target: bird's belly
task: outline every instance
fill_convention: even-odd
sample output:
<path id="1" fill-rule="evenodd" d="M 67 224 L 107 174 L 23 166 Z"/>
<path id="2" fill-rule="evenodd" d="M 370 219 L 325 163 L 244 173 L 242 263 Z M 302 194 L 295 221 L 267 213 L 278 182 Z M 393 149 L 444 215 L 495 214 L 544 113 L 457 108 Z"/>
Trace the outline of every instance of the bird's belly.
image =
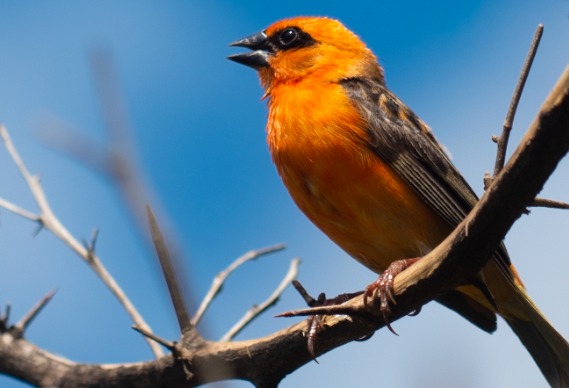
<path id="1" fill-rule="evenodd" d="M 366 155 L 358 155 L 355 159 L 353 153 L 343 155 L 336 152 L 332 157 L 319 159 L 317 155 L 313 158 L 314 162 L 309 165 L 297 166 L 293 163 L 278 166 L 283 180 L 295 202 L 311 221 L 344 250 L 363 264 L 376 272 L 381 272 L 394 260 L 424 256 L 452 231 L 445 222 L 419 198 L 417 194 L 385 163 L 378 157 L 370 152 Z"/>

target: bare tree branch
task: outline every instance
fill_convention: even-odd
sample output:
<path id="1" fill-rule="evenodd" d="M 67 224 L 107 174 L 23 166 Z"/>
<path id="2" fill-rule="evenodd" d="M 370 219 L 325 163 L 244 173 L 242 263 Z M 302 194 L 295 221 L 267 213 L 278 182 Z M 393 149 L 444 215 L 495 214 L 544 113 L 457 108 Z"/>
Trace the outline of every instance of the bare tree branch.
<path id="1" fill-rule="evenodd" d="M 287 273 L 281 282 L 271 295 L 262 303 L 253 307 L 245 313 L 245 314 L 219 341 L 230 341 L 258 316 L 271 307 L 275 305 L 286 288 L 296 277 L 298 273 L 298 267 L 301 259 L 296 258 L 291 261 L 289 269 Z"/>
<path id="2" fill-rule="evenodd" d="M 433 251 L 395 278 L 394 286 L 398 303 L 392 307 L 392 319 L 400 318 L 458 284 L 481 269 L 513 223 L 533 200 L 561 159 L 569 150 L 569 66 L 544 104 L 539 114 L 508 163 L 464 221 Z M 249 381 L 259 387 L 274 387 L 288 374 L 311 360 L 306 346 L 305 323 L 301 322 L 271 335 L 250 341 L 193 343 L 183 336 L 180 350 L 175 355 L 144 363 L 109 365 L 92 365 L 78 364 L 53 355 L 38 348 L 23 339 L 14 339 L 9 332 L 0 332 L 0 373 L 5 373 L 38 386 L 79 387 L 154 386 L 189 387 L 223 379 L 236 378 Z M 346 303 L 344 307 L 362 313 L 348 317 L 341 315 L 328 316 L 324 323 L 325 330 L 320 334 L 315 353 L 319 355 L 346 343 L 370 335 L 384 325 L 383 319 L 369 314 L 360 296 Z"/>
<path id="3" fill-rule="evenodd" d="M 68 125 L 56 124 L 57 131 L 52 130 L 49 136 L 43 136 L 46 142 L 75 160 L 85 164 L 90 170 L 95 171 L 111 182 L 116 187 L 135 227 L 145 242 L 154 250 L 155 246 L 148 232 L 146 206 L 152 204 L 153 212 L 160 216 L 162 229 L 170 232 L 168 237 L 169 249 L 174 255 L 169 258 L 176 259 L 179 255 L 175 254 L 183 251 L 177 242 L 175 230 L 160 203 L 140 166 L 134 145 L 133 132 L 126 104 L 121 92 L 118 76 L 110 52 L 101 49 L 92 51 L 90 58 L 92 69 L 95 79 L 108 139 L 106 145 L 94 146 L 95 142 L 76 131 L 65 130 Z M 178 284 L 187 284 L 182 277 L 186 272 L 182 271 L 184 260 L 173 260 L 172 264 L 177 268 Z M 190 308 L 194 306 L 192 295 L 185 293 L 185 302 Z M 179 286 L 179 295 L 183 294 L 184 289 Z"/>
<path id="4" fill-rule="evenodd" d="M 545 198 L 541 198 L 537 197 L 530 206 L 533 207 L 544 207 L 558 209 L 569 209 L 569 203 L 547 199 Z"/>
<path id="5" fill-rule="evenodd" d="M 8 152 L 28 186 L 35 200 L 40 212 L 38 215 L 31 215 L 34 213 L 27 211 L 23 211 L 18 207 L 11 206 L 9 202 L 4 200 L 0 202 L 0 206 L 10 211 L 16 208 L 21 210 L 14 213 L 34 221 L 51 232 L 62 241 L 74 252 L 87 263 L 92 270 L 96 273 L 110 291 L 119 301 L 136 325 L 150 331 L 150 327 L 146 323 L 133 304 L 112 276 L 106 269 L 96 254 L 87 248 L 77 240 L 61 222 L 57 217 L 51 208 L 49 202 L 38 177 L 30 173 L 10 138 L 8 132 L 4 126 L 0 126 L 0 135 Z M 164 354 L 161 348 L 154 342 L 148 341 L 149 345 L 157 358 Z M 4 207 L 7 203 L 9 206 Z"/>
<path id="6" fill-rule="evenodd" d="M 503 169 L 506 158 L 506 154 L 509 137 L 518 105 L 528 76 L 542 36 L 544 28 L 542 24 L 539 24 L 534 35 L 530 48 L 520 74 L 505 120 L 502 133 L 497 139 L 497 153 L 493 177 L 497 176 L 502 169 Z"/>
<path id="7" fill-rule="evenodd" d="M 272 246 L 256 250 L 252 250 L 239 257 L 224 270 L 218 273 L 213 280 L 209 290 L 199 306 L 195 315 L 192 319 L 192 324 L 197 325 L 214 299 L 221 290 L 226 280 L 234 271 L 247 262 L 259 258 L 259 257 L 285 249 L 285 244 L 277 244 Z"/>
<path id="8" fill-rule="evenodd" d="M 10 329 L 12 333 L 15 337 L 22 337 L 25 331 L 31 323 L 44 308 L 51 300 L 55 294 L 57 290 L 53 290 L 47 294 L 19 321 L 12 327 Z"/>
<path id="9" fill-rule="evenodd" d="M 174 262 L 170 256 L 166 243 L 151 209 L 147 205 L 147 211 L 151 233 L 164 277 L 167 284 L 171 299 L 177 318 L 181 334 L 194 328 L 194 326 L 191 322 L 184 298 L 174 266 Z"/>
<path id="10" fill-rule="evenodd" d="M 487 189 L 492 181 L 499 173 L 503 169 L 506 158 L 507 148 L 510 134 L 517 109 L 525 84 L 538 49 L 541 38 L 543 34 L 544 26 L 539 24 L 534 34 L 534 36 L 524 63 L 514 91 L 506 117 L 504 122 L 502 134 L 499 136 L 493 136 L 492 140 L 497 143 L 497 151 L 494 171 L 493 175 L 485 174 L 484 179 L 484 188 Z M 560 209 L 569 209 L 569 203 L 541 198 L 537 198 L 528 206 L 533 207 L 542 207 Z"/>
<path id="11" fill-rule="evenodd" d="M 0 207 L 1 207 L 17 215 L 27 219 L 31 221 L 39 223 L 42 219 L 38 215 L 28 211 L 11 202 L 4 199 L 5 198 L 0 198 Z"/>
<path id="12" fill-rule="evenodd" d="M 175 342 L 169 341 L 162 338 L 137 326 L 133 325 L 132 328 L 136 331 L 140 333 L 142 335 L 156 342 L 165 347 L 171 351 L 175 348 Z"/>

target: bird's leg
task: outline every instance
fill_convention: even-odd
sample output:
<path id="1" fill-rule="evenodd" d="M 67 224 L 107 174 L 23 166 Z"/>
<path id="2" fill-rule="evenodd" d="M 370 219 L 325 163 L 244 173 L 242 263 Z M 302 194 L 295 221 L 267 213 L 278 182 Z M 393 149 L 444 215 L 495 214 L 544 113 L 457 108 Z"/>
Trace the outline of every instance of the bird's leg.
<path id="1" fill-rule="evenodd" d="M 309 295 L 308 293 L 300 283 L 297 280 L 293 281 L 293 285 L 303 298 L 309 307 L 331 306 L 343 303 L 357 296 L 361 295 L 363 291 L 341 294 L 335 297 L 336 298 L 327 299 L 325 293 L 320 293 L 316 299 Z M 314 347 L 318 337 L 318 335 L 324 328 L 324 321 L 325 315 L 312 315 L 307 320 L 307 348 L 311 357 L 316 361 L 316 356 L 314 351 Z"/>
<path id="2" fill-rule="evenodd" d="M 386 325 L 392 333 L 397 334 L 390 325 L 389 317 L 391 313 L 389 303 L 397 304 L 396 303 L 393 293 L 393 283 L 396 276 L 410 266 L 419 260 L 419 258 L 411 258 L 407 259 L 397 260 L 391 263 L 385 271 L 371 284 L 367 286 L 364 295 L 364 304 L 368 306 L 368 300 L 370 308 L 377 308 L 378 304 Z"/>

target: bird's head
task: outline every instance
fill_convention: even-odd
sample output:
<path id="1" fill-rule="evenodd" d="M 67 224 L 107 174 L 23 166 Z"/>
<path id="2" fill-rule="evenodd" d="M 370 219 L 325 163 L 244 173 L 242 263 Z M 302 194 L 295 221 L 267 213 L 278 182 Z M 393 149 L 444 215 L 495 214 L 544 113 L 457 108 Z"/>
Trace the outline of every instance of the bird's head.
<path id="1" fill-rule="evenodd" d="M 247 47 L 253 51 L 232 55 L 229 59 L 256 69 L 259 73 L 264 88 L 269 92 L 278 83 L 295 83 L 307 78 L 324 82 L 333 82 L 343 79 L 361 76 L 373 77 L 383 81 L 383 72 L 374 55 L 358 37 L 337 20 L 323 17 L 297 17 L 279 21 L 273 24 L 265 30 L 258 33 L 231 43 L 231 46 Z"/>

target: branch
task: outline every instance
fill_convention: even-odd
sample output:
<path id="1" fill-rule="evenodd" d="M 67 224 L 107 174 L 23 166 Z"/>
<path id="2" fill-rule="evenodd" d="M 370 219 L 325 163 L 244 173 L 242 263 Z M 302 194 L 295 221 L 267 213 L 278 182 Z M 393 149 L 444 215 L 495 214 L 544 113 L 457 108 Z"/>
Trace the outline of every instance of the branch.
<path id="1" fill-rule="evenodd" d="M 569 67 L 567 67 L 542 106 L 536 118 L 523 138 L 520 144 L 508 163 L 470 213 L 448 238 L 424 258 L 415 264 L 395 279 L 396 294 L 406 289 L 403 284 L 408 277 L 424 278 L 431 274 L 430 280 L 445 267 L 456 265 L 457 272 L 476 273 L 481 269 L 495 248 L 504 237 L 509 229 L 539 192 L 560 161 L 569 152 Z M 444 256 L 459 258 L 456 260 L 443 260 Z M 444 266 L 440 265 L 435 263 L 444 261 Z"/>
<path id="2" fill-rule="evenodd" d="M 181 334 L 194 329 L 194 325 L 190 321 L 189 314 L 184 299 L 183 295 L 176 272 L 174 268 L 174 262 L 170 256 L 167 246 L 153 213 L 147 205 L 147 212 L 151 233 L 164 277 L 169 291 L 171 300 L 176 314 Z"/>
<path id="3" fill-rule="evenodd" d="M 41 222 L 41 217 L 33 213 L 26 210 L 11 202 L 4 199 L 5 198 L 0 198 L 0 206 L 8 211 L 28 220 L 39 223 Z M 1 127 L 0 130 L 1 132 Z"/>
<path id="4" fill-rule="evenodd" d="M 171 351 L 173 351 L 175 347 L 175 342 L 169 341 L 162 338 L 137 326 L 133 325 L 132 328 L 139 333 L 144 336 L 158 343 L 166 348 Z"/>
<path id="5" fill-rule="evenodd" d="M 158 203 L 157 197 L 149 184 L 139 162 L 134 145 L 133 131 L 125 101 L 119 86 L 118 76 L 110 53 L 103 50 L 94 50 L 90 56 L 90 62 L 98 93 L 108 141 L 103 145 L 98 145 L 96 141 L 86 136 L 61 120 L 56 120 L 42 136 L 43 141 L 58 151 L 74 160 L 83 164 L 92 171 L 96 172 L 116 186 L 123 202 L 138 231 L 146 242 L 152 245 L 152 241 L 148 238 L 147 225 L 146 205 L 152 203 L 155 214 L 166 214 Z M 166 221 L 169 231 L 171 223 Z"/>
<path id="6" fill-rule="evenodd" d="M 21 338 L 28 327 L 37 316 L 45 307 L 51 300 L 54 296 L 57 290 L 53 290 L 44 296 L 24 317 L 13 326 L 10 329 L 11 333 L 17 338 Z M 6 320 L 6 324 L 8 323 Z"/>
<path id="7" fill-rule="evenodd" d="M 524 63 L 514 91 L 506 117 L 504 122 L 502 134 L 499 136 L 493 136 L 492 140 L 497 143 L 497 152 L 493 176 L 487 173 L 484 177 L 484 186 L 485 190 L 489 187 L 491 182 L 500 172 L 504 166 L 509 138 L 515 116 L 520 99 L 534 59 L 542 36 L 544 28 L 542 24 L 539 24 L 536 30 L 528 53 Z M 569 203 L 540 198 L 537 198 L 528 206 L 533 207 L 542 207 L 560 209 L 569 209 Z"/>
<path id="8" fill-rule="evenodd" d="M 106 269 L 96 254 L 77 240 L 61 222 L 57 217 L 51 208 L 49 202 L 38 177 L 30 173 L 10 138 L 8 132 L 4 126 L 0 126 L 0 135 L 8 152 L 29 188 L 39 209 L 40 213 L 37 215 L 16 206 L 5 200 L 0 201 L 0 205 L 9 211 L 15 211 L 15 213 L 29 219 L 37 222 L 42 227 L 50 231 L 58 238 L 62 241 L 74 252 L 85 261 L 88 266 L 95 272 L 110 291 L 119 301 L 136 325 L 151 330 L 147 324 L 115 280 L 112 276 Z M 157 358 L 164 354 L 161 348 L 152 341 L 148 341 L 149 345 Z"/>
<path id="9" fill-rule="evenodd" d="M 271 307 L 275 305 L 286 288 L 297 276 L 300 259 L 296 258 L 291 261 L 289 270 L 281 282 L 271 295 L 262 303 L 258 306 L 254 306 L 248 311 L 245 314 L 219 341 L 230 341 L 258 316 Z"/>
<path id="10" fill-rule="evenodd" d="M 537 197 L 530 206 L 533 207 L 544 207 L 558 209 L 569 209 L 569 203 L 547 199 L 545 198 L 541 198 Z"/>
<path id="11" fill-rule="evenodd" d="M 200 305 L 195 315 L 192 320 L 193 325 L 197 325 L 212 302 L 221 290 L 227 278 L 237 269 L 244 264 L 250 261 L 269 254 L 285 249 L 285 244 L 277 244 L 272 246 L 256 250 L 252 250 L 239 257 L 224 270 L 218 273 L 213 280 L 209 290 Z"/>
<path id="12" fill-rule="evenodd" d="M 561 159 L 569 150 L 569 66 L 541 108 L 537 117 L 508 163 L 464 221 L 433 251 L 395 278 L 394 285 L 398 303 L 392 307 L 392 317 L 396 319 L 406 315 L 482 268 L 515 220 L 523 213 L 526 206 L 531 203 Z M 179 354 L 144 363 L 108 365 L 92 365 L 78 364 L 43 351 L 23 339 L 0 340 L 0 373 L 6 373 L 34 385 L 47 385 L 65 387 L 157 386 L 188 387 L 229 378 L 248 380 L 259 387 L 274 387 L 287 375 L 312 360 L 306 347 L 305 322 L 300 323 L 260 339 L 232 342 L 205 342 L 192 349 L 182 337 L 183 351 Z M 368 313 L 360 296 L 343 305 L 363 314 L 350 317 L 339 315 L 327 317 L 324 331 L 320 333 L 315 353 L 320 355 L 346 343 L 372 334 L 376 330 L 384 326 L 383 320 Z"/>
<path id="13" fill-rule="evenodd" d="M 503 131 L 500 137 L 496 138 L 497 144 L 497 153 L 493 177 L 498 175 L 504 166 L 506 156 L 507 146 L 515 115 L 521 96 L 541 39 L 543 32 L 543 25 L 539 24 L 534 35 L 530 48 L 525 61 L 509 107 L 503 127 Z"/>

